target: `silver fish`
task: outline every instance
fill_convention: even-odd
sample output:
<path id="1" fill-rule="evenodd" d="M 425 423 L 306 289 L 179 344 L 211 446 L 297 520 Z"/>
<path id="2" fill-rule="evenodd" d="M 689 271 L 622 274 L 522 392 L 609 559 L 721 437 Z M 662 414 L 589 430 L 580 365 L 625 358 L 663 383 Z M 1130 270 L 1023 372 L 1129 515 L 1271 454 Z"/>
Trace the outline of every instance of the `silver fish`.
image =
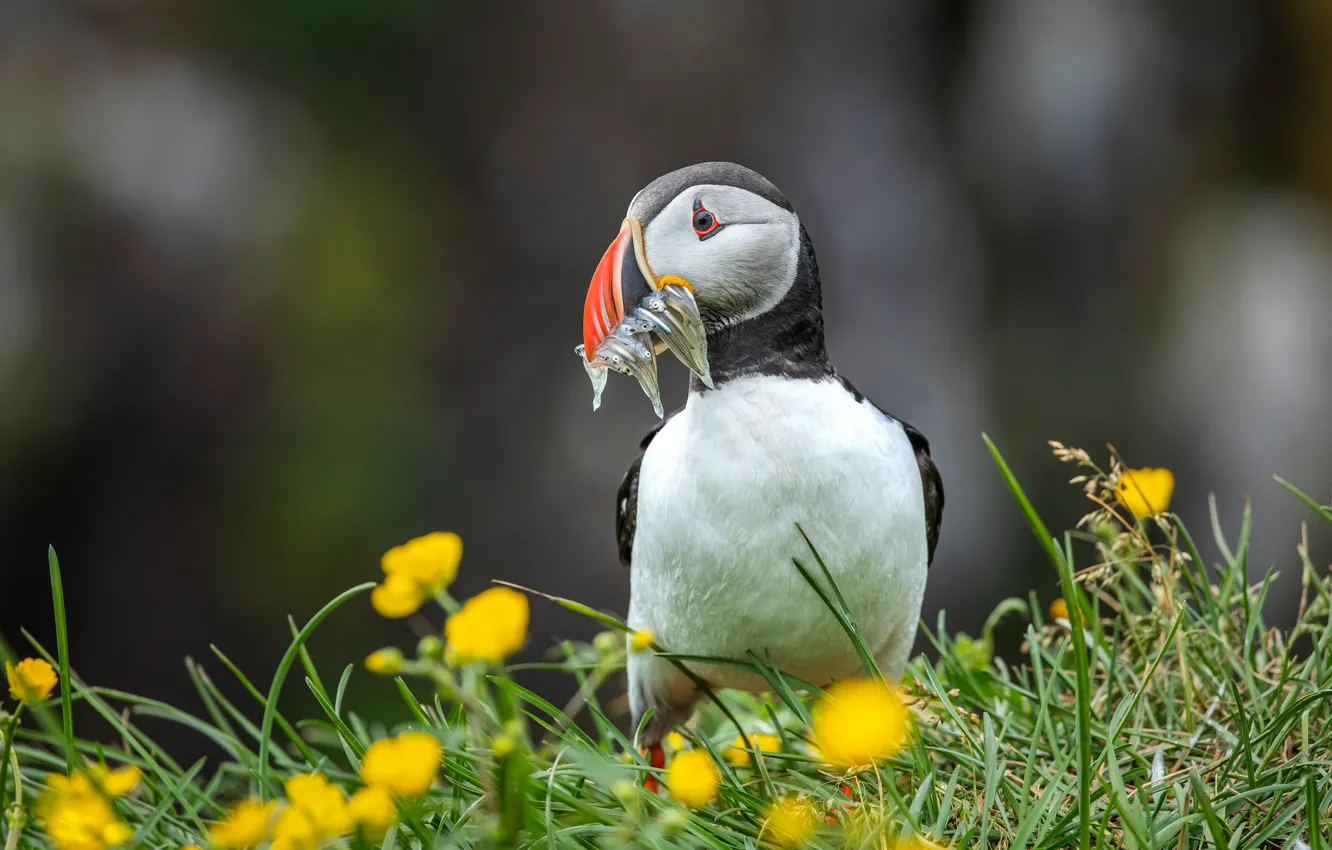
<path id="1" fill-rule="evenodd" d="M 636 308 L 628 313 L 598 346 L 589 361 L 583 344 L 575 348 L 592 383 L 594 392 L 593 409 L 599 409 L 609 369 L 634 377 L 649 399 L 658 418 L 664 418 L 656 369 L 656 352 L 658 343 L 668 349 L 708 387 L 714 386 L 708 361 L 706 332 L 694 296 L 688 287 L 670 284 L 644 297 Z"/>

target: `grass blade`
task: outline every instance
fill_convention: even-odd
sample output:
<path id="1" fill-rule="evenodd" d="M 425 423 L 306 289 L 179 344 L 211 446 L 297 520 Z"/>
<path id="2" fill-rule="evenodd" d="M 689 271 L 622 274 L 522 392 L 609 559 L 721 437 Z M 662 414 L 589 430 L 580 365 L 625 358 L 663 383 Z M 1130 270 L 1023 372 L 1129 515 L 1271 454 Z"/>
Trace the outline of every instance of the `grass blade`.
<path id="1" fill-rule="evenodd" d="M 48 560 L 56 629 L 57 655 L 60 679 L 59 684 L 61 694 L 62 728 L 65 741 L 65 749 L 67 773 L 73 774 L 77 761 L 73 729 L 72 696 L 66 614 L 62 579 L 58 558 L 53 546 L 48 546 Z"/>
<path id="2" fill-rule="evenodd" d="M 867 676 L 875 678 L 883 678 L 877 663 L 864 638 L 855 619 L 828 566 L 802 527 L 797 522 L 796 527 L 808 546 L 827 582 L 832 596 L 831 602 L 799 561 L 794 561 L 801 574 L 827 604 L 844 628 L 859 655 Z"/>
<path id="3" fill-rule="evenodd" d="M 866 676 L 882 679 L 878 666 L 848 612 L 844 611 L 798 559 L 793 558 L 792 562 L 802 577 L 833 615 L 848 636 L 859 657 Z"/>
<path id="4" fill-rule="evenodd" d="M 375 587 L 375 583 L 367 581 L 338 595 L 315 614 L 300 631 L 287 649 L 274 675 L 268 694 L 260 730 L 258 775 L 260 794 L 265 795 L 267 791 L 267 775 L 268 753 L 271 743 L 271 734 L 277 709 L 278 697 L 286 676 L 304 643 L 316 627 L 330 614 L 348 600 Z"/>
<path id="5" fill-rule="evenodd" d="M 1198 805 L 1202 808 L 1205 822 L 1211 835 L 1214 846 L 1218 848 L 1224 848 L 1228 846 L 1228 840 L 1225 827 L 1214 807 L 1210 796 L 1196 768 L 1190 768 L 1188 775 L 1192 792 Z"/>
<path id="6" fill-rule="evenodd" d="M 1332 522 L 1332 505 L 1321 505 L 1298 488 L 1280 476 L 1273 476 L 1275 481 L 1311 509 L 1319 514 L 1324 518 Z"/>
<path id="7" fill-rule="evenodd" d="M 1003 477 L 1043 549 L 1059 574 L 1067 607 L 1073 641 L 1077 683 L 1076 692 L 1077 706 L 1078 768 L 1079 800 L 1078 805 L 1079 829 L 1079 845 L 1082 850 L 1091 850 L 1090 824 L 1092 764 L 1090 717 L 1090 703 L 1091 687 L 1086 647 L 1081 594 L 1064 553 L 1057 545 L 997 448 L 986 434 L 983 439 Z"/>

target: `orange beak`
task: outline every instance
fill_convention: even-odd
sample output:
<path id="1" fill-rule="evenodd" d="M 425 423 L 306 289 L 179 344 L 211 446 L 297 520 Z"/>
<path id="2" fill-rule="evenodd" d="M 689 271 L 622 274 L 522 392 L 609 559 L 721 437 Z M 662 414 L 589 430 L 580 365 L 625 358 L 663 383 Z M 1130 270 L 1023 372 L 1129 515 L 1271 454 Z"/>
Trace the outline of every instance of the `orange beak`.
<path id="1" fill-rule="evenodd" d="M 642 229 L 636 217 L 625 218 L 618 235 L 603 255 L 593 275 L 585 301 L 583 320 L 584 357 L 590 363 L 600 345 L 612 332 L 625 315 L 627 303 L 631 310 L 648 294 L 658 288 L 643 251 Z"/>

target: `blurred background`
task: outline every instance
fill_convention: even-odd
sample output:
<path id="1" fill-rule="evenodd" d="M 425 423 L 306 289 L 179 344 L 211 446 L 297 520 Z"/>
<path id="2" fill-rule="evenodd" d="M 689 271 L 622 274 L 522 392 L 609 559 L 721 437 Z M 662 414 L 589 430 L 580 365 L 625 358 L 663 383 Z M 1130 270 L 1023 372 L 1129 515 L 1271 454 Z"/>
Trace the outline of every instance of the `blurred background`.
<path id="1" fill-rule="evenodd" d="M 1298 593 L 1297 539 L 1308 513 L 1271 481 L 1277 472 L 1325 501 L 1332 476 L 1332 4 L 1324 0 L 934 0 L 837 2 L 310 0 L 0 0 L 0 635 L 23 648 L 21 628 L 54 645 L 45 548 L 53 543 L 64 567 L 74 665 L 88 680 L 198 708 L 181 658 L 211 659 L 211 642 L 265 683 L 289 639 L 287 614 L 301 622 L 344 587 L 379 576 L 378 557 L 389 546 L 434 529 L 456 529 L 466 540 L 460 596 L 503 577 L 623 613 L 629 579 L 614 557 L 613 492 L 654 415 L 633 382 L 613 377 L 601 412 L 573 355 L 587 281 L 636 190 L 663 172 L 700 160 L 735 159 L 769 176 L 794 202 L 818 249 L 833 360 L 869 396 L 929 435 L 949 499 L 924 618 L 973 633 L 1003 596 L 1055 593 L 1049 569 L 982 447 L 982 431 L 996 439 L 1053 528 L 1069 527 L 1087 508 L 1044 442 L 1051 438 L 1177 473 L 1176 507 L 1205 540 L 1210 492 L 1232 536 L 1248 496 L 1255 506 L 1253 570 L 1282 569 L 1269 614 L 1289 621 Z M 312 643 L 327 678 L 380 644 L 415 645 L 412 626 L 377 619 L 363 596 L 332 616 Z M 589 638 L 590 623 L 537 601 L 528 659 L 558 638 Z M 355 675 L 353 703 L 369 711 L 396 700 L 389 682 Z M 672 361 L 663 376 L 667 408 L 684 402 L 684 370 Z M 537 674 L 529 683 L 555 698 L 568 695 L 570 682 Z M 163 736 L 186 753 L 203 746 L 187 732 Z M 1314 562 L 1326 565 L 1332 540 L 1312 537 Z M 293 680 L 288 713 L 313 710 Z"/>

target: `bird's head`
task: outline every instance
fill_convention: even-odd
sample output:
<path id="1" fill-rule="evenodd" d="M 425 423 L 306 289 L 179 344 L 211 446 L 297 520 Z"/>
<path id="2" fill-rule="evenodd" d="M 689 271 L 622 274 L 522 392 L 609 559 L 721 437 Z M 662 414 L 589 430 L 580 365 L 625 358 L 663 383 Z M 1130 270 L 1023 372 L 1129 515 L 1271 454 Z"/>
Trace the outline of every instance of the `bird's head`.
<path id="1" fill-rule="evenodd" d="M 801 224 L 788 201 L 768 180 L 749 169 L 732 163 L 714 162 L 685 167 L 654 180 L 633 198 L 620 230 L 595 271 L 584 305 L 584 349 L 588 359 L 627 311 L 631 312 L 643 297 L 669 283 L 684 283 L 693 293 L 703 322 L 709 332 L 746 321 L 772 309 L 782 300 L 796 280 L 802 242 Z"/>
<path id="2" fill-rule="evenodd" d="M 791 204 L 774 185 L 754 171 L 732 163 L 711 162 L 683 168 L 658 178 L 635 195 L 616 237 L 597 266 L 584 303 L 582 356 L 594 386 L 594 409 L 599 404 L 607 368 L 634 376 L 661 415 L 655 355 L 668 348 L 695 374 L 698 388 L 714 387 L 716 381 L 756 373 L 816 376 L 832 373 L 824 348 L 820 288 L 812 246 Z"/>

